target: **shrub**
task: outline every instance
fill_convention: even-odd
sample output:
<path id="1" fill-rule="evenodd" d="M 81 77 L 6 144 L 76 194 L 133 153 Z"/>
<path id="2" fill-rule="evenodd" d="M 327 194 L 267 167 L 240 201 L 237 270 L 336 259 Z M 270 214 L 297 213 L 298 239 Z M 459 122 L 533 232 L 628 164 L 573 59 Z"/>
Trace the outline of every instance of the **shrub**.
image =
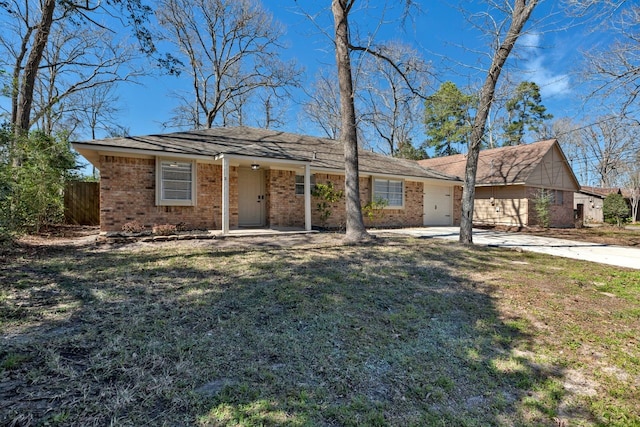
<path id="1" fill-rule="evenodd" d="M 625 221 L 629 214 L 629 207 L 621 194 L 613 193 L 606 196 L 603 202 L 603 213 L 605 221 L 612 224 L 617 224 L 620 228 L 623 222 Z"/>
<path id="2" fill-rule="evenodd" d="M 4 235 L 23 232 L 38 232 L 43 226 L 58 223 L 63 219 L 64 210 L 63 201 L 64 182 L 72 175 L 75 166 L 75 157 L 71 152 L 69 142 L 65 136 L 48 136 L 41 132 L 34 132 L 27 136 L 17 137 L 8 127 L 0 130 L 0 233 Z"/>
<path id="3" fill-rule="evenodd" d="M 378 197 L 374 200 L 369 202 L 362 208 L 363 214 L 367 216 L 369 220 L 375 223 L 378 220 L 384 218 L 384 209 L 388 204 L 388 200 Z"/>
<path id="4" fill-rule="evenodd" d="M 343 198 L 343 192 L 336 190 L 331 182 L 327 182 L 327 184 L 316 184 L 312 190 L 312 196 L 319 199 L 316 207 L 320 215 L 321 224 L 324 227 L 332 212 L 332 204 L 337 202 Z"/>
<path id="5" fill-rule="evenodd" d="M 536 194 L 533 200 L 534 202 L 534 207 L 539 225 L 545 228 L 549 228 L 550 224 L 550 215 L 551 197 L 551 193 L 544 189 L 540 189 Z"/>
<path id="6" fill-rule="evenodd" d="M 175 234 L 177 232 L 177 228 L 176 225 L 170 224 L 162 224 L 158 225 L 154 225 L 152 230 L 153 234 L 164 236 Z"/>
<path id="7" fill-rule="evenodd" d="M 145 226 L 139 222 L 135 220 L 130 222 L 125 223 L 122 227 L 122 231 L 126 233 L 140 233 L 144 231 L 145 230 Z"/>

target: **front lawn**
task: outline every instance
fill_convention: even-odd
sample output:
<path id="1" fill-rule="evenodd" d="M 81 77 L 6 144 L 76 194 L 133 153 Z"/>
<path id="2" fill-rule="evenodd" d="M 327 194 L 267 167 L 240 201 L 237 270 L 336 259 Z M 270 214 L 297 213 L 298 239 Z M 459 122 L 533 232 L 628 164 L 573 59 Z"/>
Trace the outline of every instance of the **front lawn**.
<path id="1" fill-rule="evenodd" d="M 290 247 L 220 245 L 217 241 L 118 246 L 33 248 L 5 255 L 0 266 L 0 424 L 29 425 L 274 425 L 303 426 L 362 425 L 435 426 L 540 425 L 631 426 L 640 424 L 640 272 L 535 254 L 490 248 L 469 248 L 442 241 L 392 237 L 379 239 L 375 245 L 344 246 L 326 237 Z"/>

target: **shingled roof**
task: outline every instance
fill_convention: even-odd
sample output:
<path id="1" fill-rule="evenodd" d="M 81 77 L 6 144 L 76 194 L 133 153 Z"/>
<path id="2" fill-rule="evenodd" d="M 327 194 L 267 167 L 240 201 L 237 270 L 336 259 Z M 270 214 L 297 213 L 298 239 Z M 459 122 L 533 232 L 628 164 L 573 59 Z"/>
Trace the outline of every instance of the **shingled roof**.
<path id="1" fill-rule="evenodd" d="M 623 194 L 624 190 L 619 188 L 607 188 L 587 186 L 580 186 L 580 192 L 590 195 L 597 196 L 603 198 L 610 194 Z"/>
<path id="2" fill-rule="evenodd" d="M 504 185 L 525 183 L 530 175 L 546 154 L 558 140 L 550 139 L 525 145 L 521 145 L 482 150 L 479 154 L 476 185 Z M 467 159 L 466 155 L 456 155 L 422 160 L 418 161 L 420 165 L 446 174 L 464 178 Z"/>
<path id="3" fill-rule="evenodd" d="M 167 156 L 174 155 L 185 155 L 218 158 L 223 155 L 308 162 L 312 168 L 335 170 L 344 170 L 344 152 L 342 143 L 334 140 L 290 133 L 275 130 L 244 127 L 221 127 L 209 129 L 144 136 L 116 138 L 74 143 L 74 147 L 91 162 L 96 162 L 98 158 L 91 158 L 91 152 L 99 151 L 110 152 L 125 151 Z M 457 177 L 421 166 L 414 161 L 389 157 L 363 150 L 359 150 L 359 171 L 363 173 L 393 175 L 454 181 L 459 181 Z"/>

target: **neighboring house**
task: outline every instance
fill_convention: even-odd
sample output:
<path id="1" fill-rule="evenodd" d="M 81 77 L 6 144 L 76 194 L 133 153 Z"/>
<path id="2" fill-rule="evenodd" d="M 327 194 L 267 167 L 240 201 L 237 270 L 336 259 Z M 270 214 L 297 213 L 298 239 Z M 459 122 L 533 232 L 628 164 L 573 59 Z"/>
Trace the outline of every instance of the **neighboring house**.
<path id="1" fill-rule="evenodd" d="M 550 209 L 550 226 L 555 227 L 569 227 L 574 225 L 574 210 L 573 195 L 580 187 L 578 182 L 557 141 L 553 139 L 529 144 L 490 149 L 480 151 L 477 170 L 473 222 L 478 224 L 517 226 L 531 226 L 537 224 L 535 205 L 535 201 L 541 190 L 550 191 L 552 198 L 552 205 Z M 467 155 L 455 155 L 418 161 L 420 165 L 464 179 Z"/>
<path id="2" fill-rule="evenodd" d="M 119 232 L 125 223 L 137 221 L 150 229 L 153 225 L 174 224 L 189 229 L 229 230 L 244 227 L 288 227 L 311 230 L 313 226 L 342 227 L 346 222 L 344 199 L 330 207 L 332 211 L 326 223 L 321 225 L 318 200 L 312 200 L 311 188 L 314 183 L 332 183 L 337 190 L 344 190 L 344 146 L 337 141 L 264 129 L 238 127 L 212 129 L 156 135 L 98 140 L 73 144 L 74 148 L 100 170 L 100 224 L 102 232 Z M 460 179 L 420 166 L 414 161 L 393 158 L 361 150 L 359 154 L 360 194 L 362 205 L 382 197 L 389 202 L 382 217 L 373 222 L 364 217 L 367 225 L 400 227 L 430 225 L 451 225 L 455 223 L 454 216 L 453 187 L 460 184 Z"/>
<path id="3" fill-rule="evenodd" d="M 594 187 L 582 186 L 579 191 L 574 194 L 574 205 L 577 210 L 578 204 L 583 204 L 584 216 L 585 223 L 604 223 L 603 208 L 604 200 L 608 194 L 621 194 L 630 208 L 630 214 L 631 216 L 632 190 L 628 189 Z M 638 212 L 636 221 L 640 220 L 640 212 Z"/>
<path id="4" fill-rule="evenodd" d="M 585 224 L 604 223 L 603 210 L 603 205 L 604 199 L 608 194 L 615 193 L 620 193 L 619 189 L 582 186 L 578 192 L 574 193 L 574 208 L 577 209 L 579 204 L 583 204 L 583 216 Z"/>

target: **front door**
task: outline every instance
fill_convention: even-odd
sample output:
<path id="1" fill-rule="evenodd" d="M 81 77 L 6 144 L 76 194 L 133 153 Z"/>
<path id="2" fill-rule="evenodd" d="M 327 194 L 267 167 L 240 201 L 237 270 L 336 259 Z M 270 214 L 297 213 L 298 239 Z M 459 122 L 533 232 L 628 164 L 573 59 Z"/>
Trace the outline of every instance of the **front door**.
<path id="1" fill-rule="evenodd" d="M 238 170 L 238 204 L 239 226 L 250 227 L 260 227 L 265 225 L 266 207 L 264 171 L 240 167 Z"/>

